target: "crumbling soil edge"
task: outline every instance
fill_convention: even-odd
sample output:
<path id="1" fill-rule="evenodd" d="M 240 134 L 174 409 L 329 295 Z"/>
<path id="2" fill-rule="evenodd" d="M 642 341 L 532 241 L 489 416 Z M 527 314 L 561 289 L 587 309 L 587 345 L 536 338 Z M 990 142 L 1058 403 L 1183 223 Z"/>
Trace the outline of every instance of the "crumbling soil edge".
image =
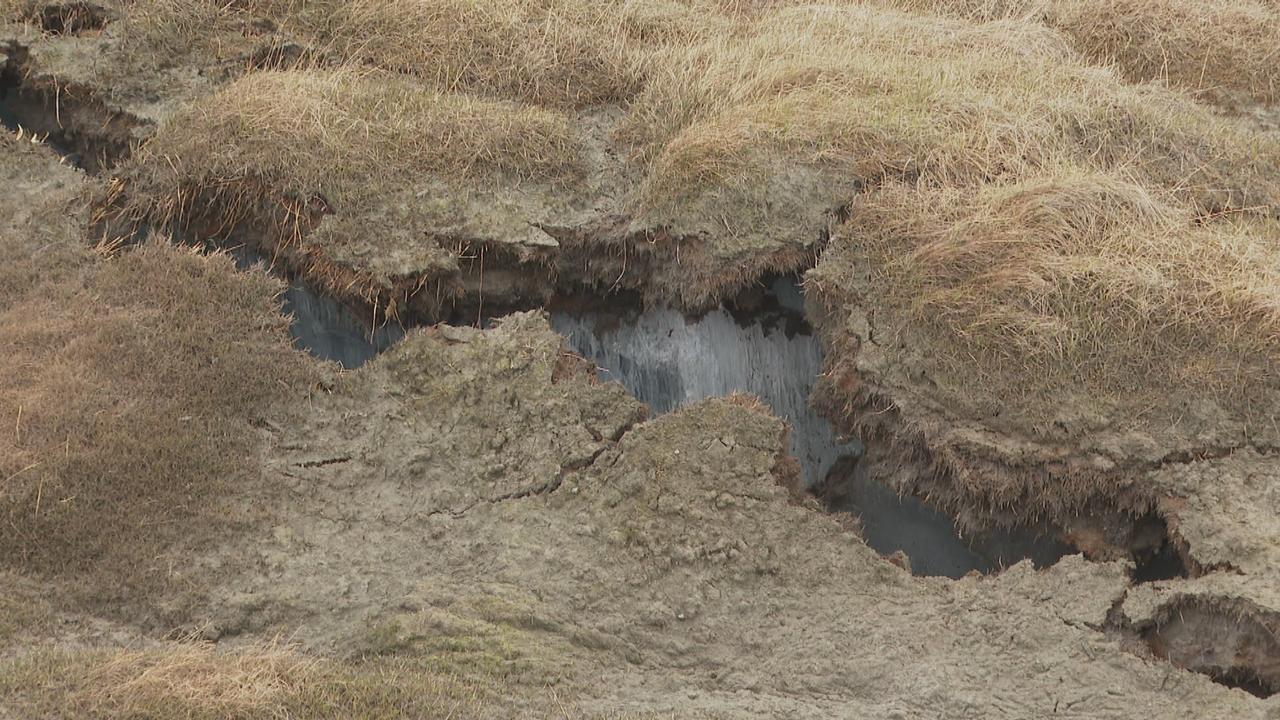
<path id="1" fill-rule="evenodd" d="M 1139 564 L 1140 554 L 1158 550 L 1166 544 L 1179 556 L 1185 576 L 1193 577 L 1230 568 L 1227 564 L 1204 565 L 1196 561 L 1188 541 L 1178 533 L 1177 500 L 1144 479 L 1164 467 L 1224 457 L 1253 446 L 1218 447 L 1172 452 L 1153 460 L 1132 459 L 1104 470 L 1073 456 L 1053 457 L 1025 452 L 1015 461 L 1000 453 L 997 435 L 974 426 L 976 432 L 996 439 L 986 445 L 960 446 L 946 436 L 945 419 L 909 420 L 901 415 L 888 390 L 876 386 L 861 375 L 856 362 L 861 340 L 843 329 L 848 316 L 843 299 L 812 286 L 806 288 L 806 315 L 825 346 L 826 364 L 812 395 L 815 406 L 841 433 L 860 438 L 867 447 L 866 461 L 874 479 L 902 494 L 910 494 L 954 518 L 964 533 L 1047 523 L 1062 529 L 1062 539 L 1094 560 L 1130 559 Z M 1261 455 L 1273 454 L 1276 448 L 1252 447 Z M 1154 535 L 1147 521 L 1158 523 L 1162 529 Z"/>
<path id="2" fill-rule="evenodd" d="M 273 197 L 266 181 L 246 179 L 240 187 L 183 188 L 178 207 L 141 208 L 128 197 L 128 180 L 114 176 L 96 202 L 91 234 L 107 240 L 129 240 L 163 227 L 178 237 L 222 247 L 243 246 L 270 257 L 272 270 L 303 282 L 376 321 L 482 323 L 484 318 L 545 306 L 558 293 L 638 291 L 644 298 L 698 311 L 732 296 L 770 273 L 800 273 L 815 266 L 829 238 L 829 225 L 811 245 L 789 248 L 748 262 L 745 268 L 711 278 L 690 299 L 657 295 L 645 283 L 655 269 L 697 253 L 705 239 L 670 234 L 661 229 L 628 233 L 625 217 L 611 216 L 577 227 L 540 226 L 560 247 L 528 248 L 465 237 L 435 238 L 451 249 L 459 264 L 455 271 L 386 280 L 334 262 L 305 240 L 331 210 L 323 198 Z M 836 363 L 818 380 L 840 390 L 836 393 L 814 393 L 825 400 L 818 409 L 841 429 L 893 454 L 917 470 L 911 483 L 886 482 L 900 492 L 908 492 L 971 527 L 1033 523 L 1045 518 L 1034 516 L 1008 521 L 1008 506 L 1035 507 L 1034 494 L 1027 486 L 1018 502 L 982 507 L 954 490 L 954 467 L 900 420 L 887 397 L 866 388 Z M 46 131 L 78 152 L 87 171 L 107 169 L 130 155 L 147 123 L 131 115 L 110 109 L 89 91 L 32 74 L 25 47 L 11 41 L 4 72 L 18 92 L 43 111 Z M 1159 498 L 1133 487 L 1113 498 L 1089 498 L 1070 518 L 1044 514 L 1058 524 L 1087 524 L 1092 504 L 1136 518 L 1155 509 Z M 485 271 L 523 278 L 512 292 L 485 299 Z M 809 320 L 828 348 L 828 357 L 842 357 L 816 317 Z M 559 481 L 516 492 L 512 499 L 554 490 Z M 1122 547 L 1087 553 L 1101 560 L 1125 554 Z M 1196 568 L 1183 541 L 1171 538 L 1188 567 Z M 1203 459 L 1179 452 L 1154 465 Z M 826 213 L 836 223 L 848 214 L 849 202 Z M 79 119 L 68 128 L 63 115 Z M 847 398 L 842 408 L 833 403 L 840 397 Z"/>
<path id="3" fill-rule="evenodd" d="M 61 149 L 82 169 L 91 175 L 103 172 L 128 157 L 151 129 L 150 123 L 125 111 L 111 108 L 93 89 L 41 73 L 31 63 L 28 48 L 14 39 L 0 45 L 0 50 L 8 59 L 0 68 L 0 92 L 5 94 L 5 101 L 19 118 L 25 129 L 45 136 L 52 145 Z"/>
<path id="4" fill-rule="evenodd" d="M 1103 630 L 1122 638 L 1125 647 L 1136 654 L 1156 658 L 1181 669 L 1205 675 L 1219 684 L 1242 689 L 1260 697 L 1268 697 L 1280 691 L 1280 614 L 1262 608 L 1247 598 L 1236 596 L 1175 594 L 1159 606 L 1153 616 L 1135 622 L 1126 617 L 1122 607 L 1127 596 L 1122 595 L 1113 606 Z"/>

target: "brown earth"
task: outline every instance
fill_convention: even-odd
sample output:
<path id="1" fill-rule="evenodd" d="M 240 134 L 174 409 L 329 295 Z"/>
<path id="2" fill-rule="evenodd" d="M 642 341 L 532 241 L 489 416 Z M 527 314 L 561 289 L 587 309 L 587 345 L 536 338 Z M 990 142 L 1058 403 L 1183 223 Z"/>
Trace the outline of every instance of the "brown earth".
<path id="1" fill-rule="evenodd" d="M 1208 679 L 1266 694 L 1279 689 L 1274 492 L 1278 145 L 1180 92 L 1130 84 L 1089 64 L 1048 28 L 1019 20 L 976 23 L 849 7 L 726 9 L 671 3 L 642 16 L 527 2 L 504 24 L 463 14 L 449 21 L 515 34 L 420 39 L 394 30 L 453 5 L 234 3 L 222 8 L 141 0 L 131 3 L 1 3 L 0 66 L 24 134 L 0 137 L 0 239 L 11 262 L 0 276 L 8 357 L 0 404 L 14 431 L 2 437 L 0 714 L 126 717 L 172 716 L 429 716 L 460 704 L 473 714 L 936 717 L 1264 716 L 1272 704 Z M 784 426 L 748 398 L 715 399 L 654 420 L 617 386 L 597 383 L 536 312 L 510 315 L 489 331 L 441 326 L 419 331 L 363 369 L 343 374 L 287 348 L 274 280 L 158 241 L 116 246 L 162 226 L 194 239 L 254 245 L 327 292 L 379 314 L 431 321 L 537 307 L 564 288 L 625 289 L 690 310 L 708 307 L 773 271 L 805 270 L 811 317 L 828 349 L 828 372 L 814 402 L 868 445 L 871 476 L 949 509 L 966 528 L 1055 522 L 1089 557 L 955 582 L 911 577 L 786 487 Z M 1137 520 L 1155 513 L 1193 577 L 1136 585 L 1121 559 L 1152 541 Z M 166 708 L 161 700 L 189 669 L 214 681 Z M 793 65 L 772 62 L 802 32 L 827 40 Z M 65 147 L 92 178 L 29 139 L 32 129 Z M 1244 91 L 1269 104 L 1269 79 L 1259 71 Z M 650 55 L 617 54 L 640 38 L 655 44 Z"/>

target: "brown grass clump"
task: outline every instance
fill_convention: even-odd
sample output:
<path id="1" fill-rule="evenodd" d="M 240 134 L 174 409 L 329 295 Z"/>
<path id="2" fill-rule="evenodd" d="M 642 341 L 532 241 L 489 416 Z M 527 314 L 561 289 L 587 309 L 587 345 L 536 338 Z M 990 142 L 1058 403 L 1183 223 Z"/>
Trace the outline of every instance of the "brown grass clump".
<path id="1" fill-rule="evenodd" d="M 814 285 L 851 284 L 850 269 L 867 268 L 870 281 L 865 291 L 890 315 L 880 318 L 884 328 L 910 327 L 913 338 L 923 331 L 947 342 L 928 345 L 957 387 L 968 386 L 977 374 L 991 395 L 1015 397 L 1034 388 L 1131 395 L 1137 391 L 1230 393 L 1236 403 L 1252 392 L 1247 383 L 1268 380 L 1280 367 L 1280 257 L 1273 251 L 1280 236 L 1280 224 L 1237 216 L 1205 224 L 1167 198 L 1115 175 L 1061 175 L 972 190 L 947 189 L 925 192 L 898 183 L 866 196 L 813 278 Z"/>
<path id="2" fill-rule="evenodd" d="M 1074 47 L 1096 63 L 1117 65 L 1127 77 L 1136 81 L 1161 80 L 1215 102 L 1231 104 L 1246 101 L 1274 103 L 1280 90 L 1280 6 L 1271 0 L 891 0 L 894 5 L 930 12 L 939 12 L 980 20 L 1023 18 L 1041 21 L 1064 32 Z"/>
<path id="3" fill-rule="evenodd" d="M 193 644 L 173 644 L 142 650 L 108 651 L 38 651 L 0 667 L 0 703 L 25 717 L 175 720 L 269 719 L 284 718 L 480 718 L 484 705 L 477 689 L 436 674 L 387 661 L 347 664 L 310 658 L 278 645 L 257 645 L 230 652 Z"/>
<path id="4" fill-rule="evenodd" d="M 802 164 L 828 169 L 852 184 L 866 185 L 897 177 L 934 186 L 967 186 L 1042 173 L 1062 167 L 1124 167 L 1150 185 L 1164 186 L 1206 210 L 1280 203 L 1280 144 L 1250 135 L 1173 94 L 1124 86 L 1104 71 L 1079 65 L 1051 32 L 1016 21 L 975 25 L 860 8 L 811 7 L 785 10 L 762 18 L 739 37 L 710 39 L 670 53 L 670 72 L 654 78 L 633 106 L 628 125 L 652 161 L 643 199 L 648 205 L 667 209 L 692 192 L 729 192 L 743 204 L 766 205 L 751 192 L 788 165 Z"/>
<path id="5" fill-rule="evenodd" d="M 300 16 L 298 7 L 282 13 L 279 2 L 254 2 L 292 23 L 316 45 L 349 60 L 412 74 L 436 92 L 461 92 L 549 106 L 574 108 L 627 101 L 640 88 L 645 70 L 641 58 L 658 53 L 669 44 L 726 31 L 730 20 L 700 3 L 567 0 L 357 0 L 343 3 L 314 3 Z"/>
<path id="6" fill-rule="evenodd" d="M 376 71 L 324 71 L 310 70 L 253 73 L 168 119 L 139 155 L 153 172 L 142 175 L 135 193 L 159 201 L 151 213 L 165 219 L 186 213 L 191 191 L 207 188 L 232 196 L 238 188 L 255 191 L 267 188 L 274 198 L 315 199 L 328 210 L 346 215 L 404 186 L 414 189 L 430 178 L 443 177 L 483 184 L 534 178 L 571 184 L 579 171 L 578 141 L 567 119 L 556 113 L 458 94 L 439 94 L 403 77 Z M 237 204 L 233 199 L 225 209 L 232 224 Z"/>
<path id="7" fill-rule="evenodd" d="M 581 105 L 622 100 L 634 92 L 639 80 L 627 63 L 627 49 L 617 27 L 608 25 L 609 15 L 586 3 L 531 0 L 357 0 L 344 4 L 335 12 L 333 38 L 345 56 L 364 59 L 387 68 L 411 72 L 439 91 L 459 91 L 557 104 Z"/>
<path id="8" fill-rule="evenodd" d="M 310 365 L 290 347 L 276 296 L 280 285 L 263 275 L 237 273 L 228 257 L 208 257 L 157 242 L 107 257 L 74 248 L 75 239 L 59 238 L 38 252 L 23 252 L 37 237 L 3 237 L 9 260 L 0 289 L 4 299 L 0 317 L 0 344 L 7 348 L 0 374 L 0 417 L 6 418 L 0 444 L 0 554 L 7 566 L 76 578 L 92 599 L 107 600 L 177 582 L 183 556 L 217 531 L 249 519 L 229 514 L 219 499 L 257 477 L 257 435 L 249 422 L 281 398 L 305 389 Z M 23 272 L 28 265 L 47 272 Z"/>

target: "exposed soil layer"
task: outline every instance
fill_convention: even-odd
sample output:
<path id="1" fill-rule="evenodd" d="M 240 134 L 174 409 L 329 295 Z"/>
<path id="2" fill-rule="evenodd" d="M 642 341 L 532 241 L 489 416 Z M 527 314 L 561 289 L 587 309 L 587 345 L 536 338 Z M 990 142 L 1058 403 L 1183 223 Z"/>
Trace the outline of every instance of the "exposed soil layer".
<path id="1" fill-rule="evenodd" d="M 1056 703 L 1093 717 L 1122 717 L 1140 707 L 1177 707 L 1199 702 L 1211 714 L 1252 713 L 1254 698 L 1236 696 L 1189 672 L 1172 692 L 1160 686 L 1169 669 L 1126 654 L 1097 630 L 1125 588 L 1125 568 L 1069 558 L 1039 573 L 1024 563 L 1000 575 L 954 583 L 912 577 L 860 544 L 831 517 L 793 501 L 775 473 L 787 439 L 784 425 L 752 400 L 705 400 L 637 424 L 644 410 L 615 384 L 592 382 L 589 366 L 560 352 L 560 339 L 536 313 L 509 317 L 491 330 L 444 327 L 417 332 L 334 385 L 302 423 L 271 431 L 271 461 L 289 492 L 282 517 L 270 531 L 246 540 L 260 560 L 226 582 L 237 591 L 207 608 L 212 618 L 192 620 L 228 642 L 285 627 L 314 649 L 371 652 L 400 657 L 425 656 L 460 673 L 500 673 L 513 700 L 550 682 L 587 712 L 673 712 L 690 716 L 823 717 L 839 712 L 876 716 L 913 706 L 932 716 L 966 704 L 996 718 L 1051 714 Z M 929 674 L 878 671 L 927 659 Z M 1143 678 L 1122 692 L 1108 677 L 1136 672 Z M 991 697 L 1024 697 L 1009 711 Z M 1042 701 L 1032 687 L 1055 688 Z M 875 683 L 848 683 L 870 673 Z"/>
<path id="2" fill-rule="evenodd" d="M 1206 675 L 1221 684 L 1242 689 L 1260 697 L 1269 697 L 1280 689 L 1280 643 L 1277 639 L 1278 615 L 1244 598 L 1224 593 L 1221 587 L 1207 592 L 1197 589 L 1193 582 L 1142 590 L 1133 600 L 1127 599 L 1123 606 L 1127 622 L 1155 656 L 1166 660 L 1179 667 Z"/>
<path id="3" fill-rule="evenodd" d="M 69 161 L 91 173 L 101 172 L 127 157 L 138 141 L 137 130 L 143 123 L 126 112 L 108 109 L 91 88 L 53 78 L 34 75 L 24 47 L 12 43 L 2 48 L 8 60 L 0 63 L 0 123 L 13 130 L 19 127 L 44 139 Z"/>
<path id="4" fill-rule="evenodd" d="M 551 320 L 570 348 L 598 366 L 602 379 L 618 381 L 658 415 L 707 398 L 739 392 L 755 394 L 790 426 L 789 451 L 800 464 L 800 478 L 807 492 L 817 495 L 829 511 L 856 517 L 863 540 L 883 555 L 905 554 L 904 562 L 915 574 L 960 577 L 971 571 L 990 572 L 1032 557 L 1040 567 L 1051 564 L 1068 552 L 1066 544 L 1053 540 L 1049 530 L 987 532 L 963 539 L 949 517 L 914 497 L 904 497 L 868 478 L 857 462 L 863 450 L 857 439 L 839 439 L 826 419 L 814 412 L 809 398 L 822 366 L 822 350 L 805 317 L 802 290 L 791 278 L 779 277 L 728 300 L 723 306 L 693 317 L 668 308 L 646 308 L 619 300 L 611 302 L 586 297 L 559 299 Z"/>

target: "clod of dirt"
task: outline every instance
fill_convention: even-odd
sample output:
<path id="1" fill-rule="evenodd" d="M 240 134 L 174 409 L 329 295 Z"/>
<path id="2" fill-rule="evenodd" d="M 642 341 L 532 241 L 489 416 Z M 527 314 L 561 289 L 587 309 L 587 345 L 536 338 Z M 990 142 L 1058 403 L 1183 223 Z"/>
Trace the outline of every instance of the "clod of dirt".
<path id="1" fill-rule="evenodd" d="M 1131 591 L 1121 606 L 1128 627 L 1144 641 L 1152 654 L 1182 668 L 1203 674 L 1222 684 L 1243 689 L 1261 697 L 1268 697 L 1280 690 L 1280 614 L 1251 600 L 1248 580 L 1239 576 L 1217 575 L 1194 580 L 1151 584 Z"/>

